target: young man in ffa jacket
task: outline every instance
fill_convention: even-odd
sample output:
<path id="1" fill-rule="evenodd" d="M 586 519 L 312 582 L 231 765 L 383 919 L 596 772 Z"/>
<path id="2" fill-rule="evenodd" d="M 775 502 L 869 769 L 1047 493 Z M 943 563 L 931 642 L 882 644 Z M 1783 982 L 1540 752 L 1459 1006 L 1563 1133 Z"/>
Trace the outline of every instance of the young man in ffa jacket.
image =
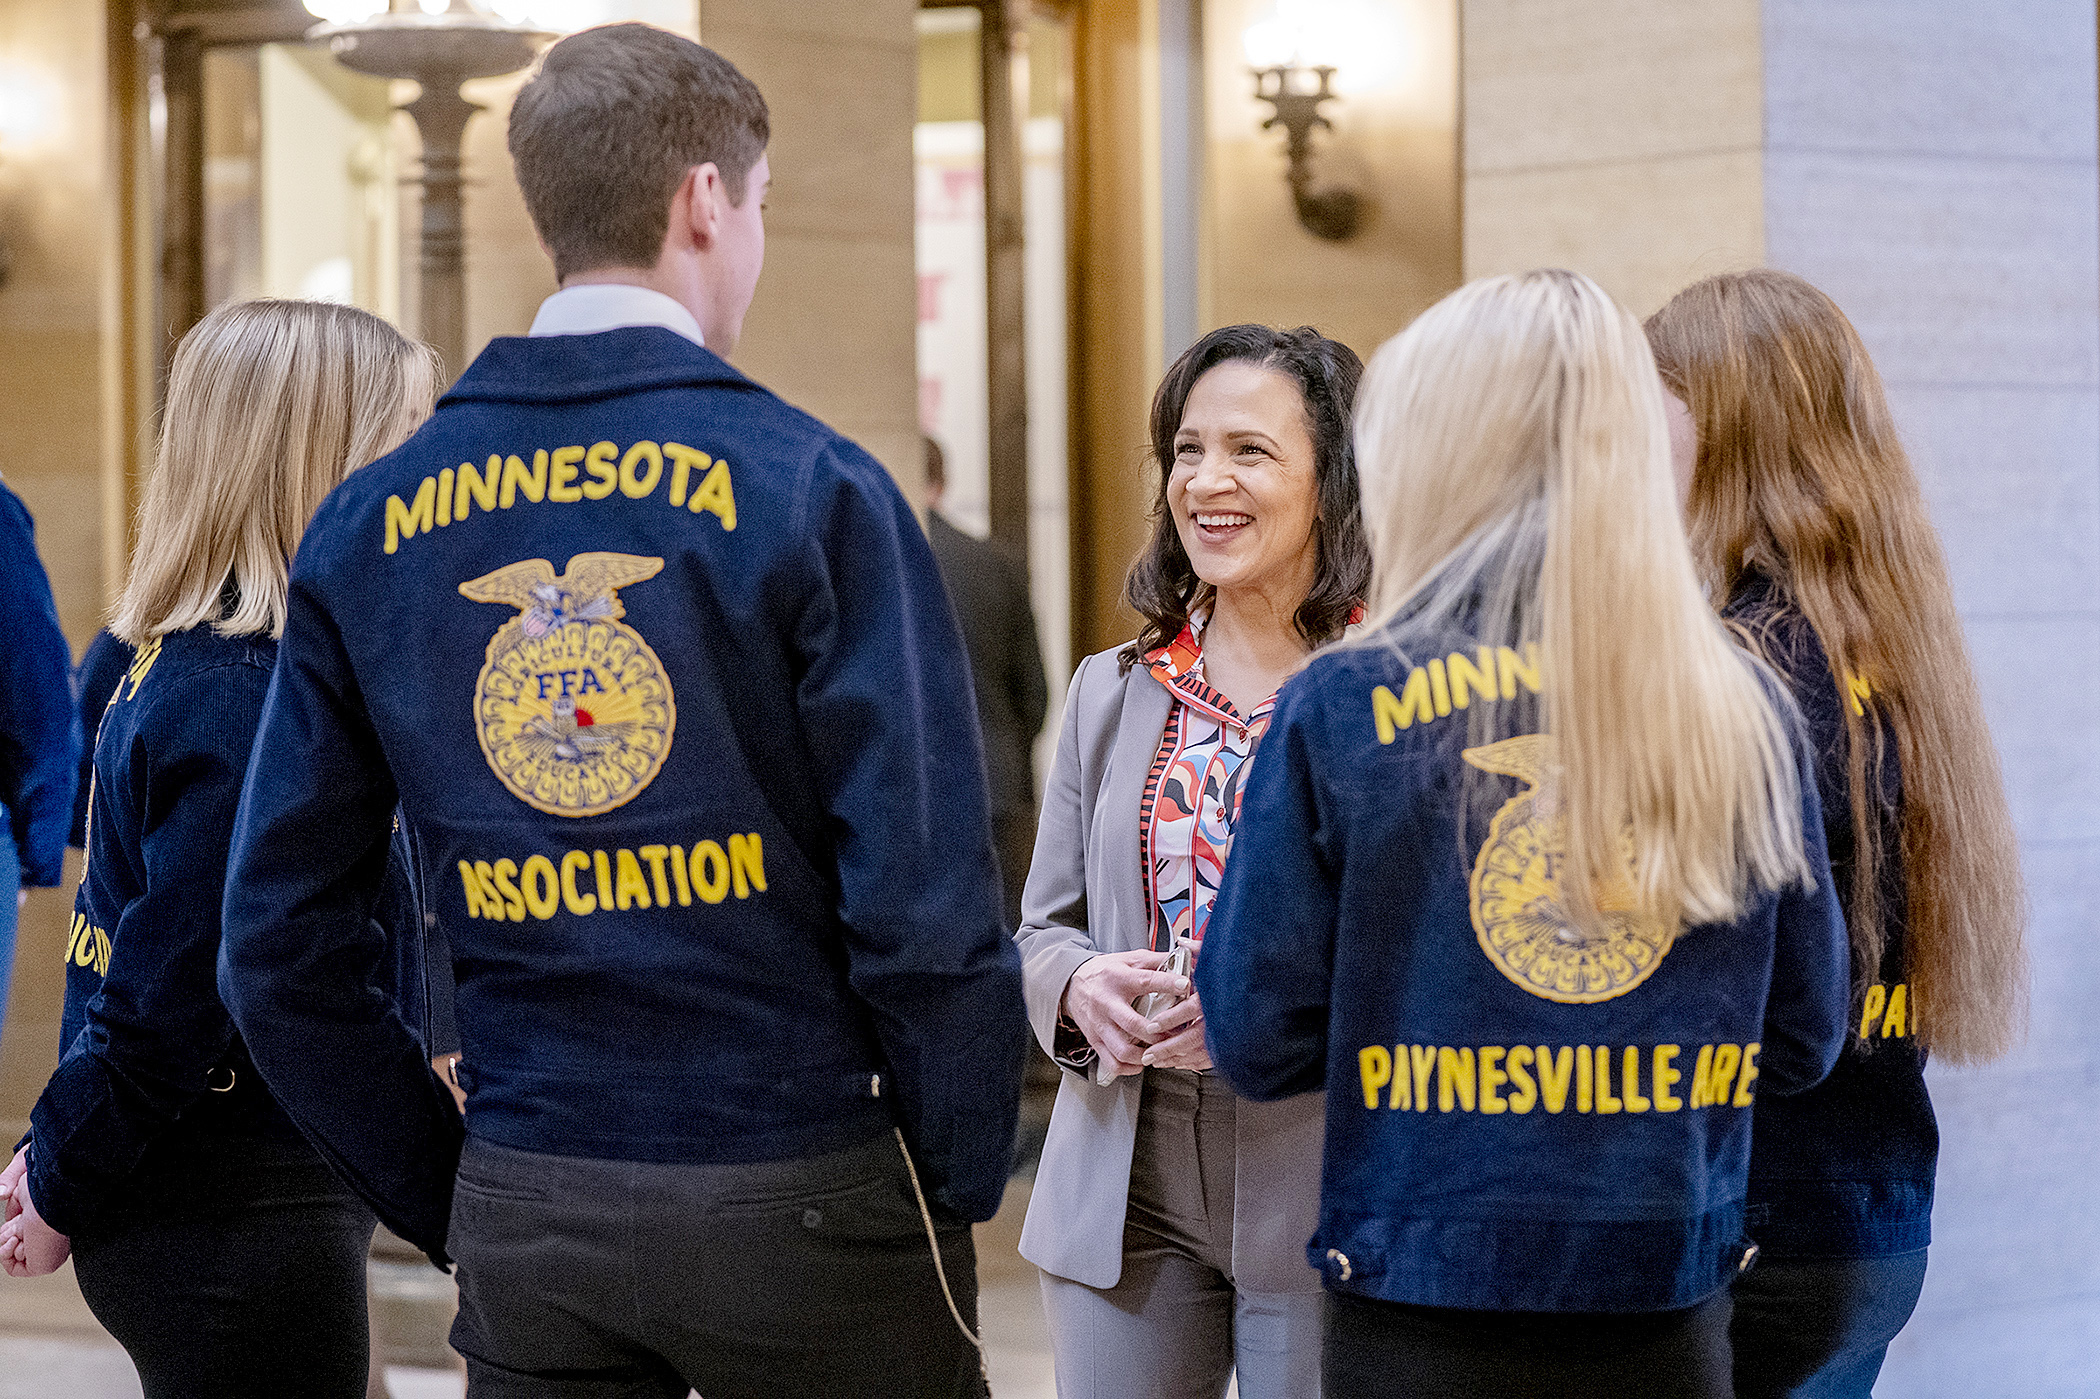
<path id="1" fill-rule="evenodd" d="M 1009 1165 L 1020 1071 L 1019 967 L 1002 923 L 967 660 L 923 534 L 879 463 L 727 366 L 762 263 L 768 117 L 759 91 L 713 51 L 644 26 L 618 24 L 560 42 L 513 105 L 509 141 L 526 201 L 562 282 L 526 337 L 494 340 L 405 447 L 355 474 L 321 509 L 298 551 L 278 668 L 242 806 L 227 894 L 222 986 L 260 1069 L 302 1124 L 412 1241 L 459 1262 L 461 1307 L 454 1334 L 476 1396 L 645 1394 L 962 1395 L 982 1393 L 969 1224 L 996 1211 Z M 396 805 L 419 838 L 456 965 L 467 1135 L 454 1189 L 452 1121 L 432 1108 L 420 1048 L 374 985 L 383 949 L 366 919 Z"/>

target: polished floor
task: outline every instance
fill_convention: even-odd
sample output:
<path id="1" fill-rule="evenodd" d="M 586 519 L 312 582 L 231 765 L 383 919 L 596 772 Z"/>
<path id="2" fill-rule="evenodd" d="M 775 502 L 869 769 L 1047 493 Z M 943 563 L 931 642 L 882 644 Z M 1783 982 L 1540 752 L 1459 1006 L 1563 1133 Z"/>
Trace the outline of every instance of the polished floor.
<path id="1" fill-rule="evenodd" d="M 0 1399 L 138 1399 L 140 1385 L 126 1357 L 94 1321 L 80 1297 L 69 1266 L 46 1279 L 22 1280 L 0 1277 Z M 1015 1181 L 999 1217 L 978 1230 L 983 1333 L 989 1350 L 993 1393 L 1000 1399 L 1054 1399 L 1054 1385 L 1036 1271 L 1014 1250 L 1029 1191 L 1025 1181 Z M 459 1399 L 464 1382 L 456 1372 L 416 1365 L 388 1365 L 385 1376 L 390 1399 Z M 442 1276 L 424 1267 L 416 1281 L 421 1285 Z"/>

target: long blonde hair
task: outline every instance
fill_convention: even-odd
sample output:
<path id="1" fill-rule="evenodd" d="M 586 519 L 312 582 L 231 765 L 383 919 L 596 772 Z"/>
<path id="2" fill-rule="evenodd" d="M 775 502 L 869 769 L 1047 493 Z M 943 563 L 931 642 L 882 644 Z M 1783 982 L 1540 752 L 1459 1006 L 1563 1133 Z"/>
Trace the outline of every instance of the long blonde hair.
<path id="1" fill-rule="evenodd" d="M 1547 779 L 1565 822 L 1564 908 L 1578 926 L 1597 927 L 1597 891 L 1631 882 L 1638 910 L 1672 928 L 1738 918 L 1756 889 L 1776 889 L 1807 879 L 1790 716 L 1703 600 L 1682 531 L 1672 485 L 1661 387 L 1639 324 L 1587 277 L 1557 270 L 1475 281 L 1442 300 L 1375 354 L 1356 410 L 1357 456 L 1374 565 L 1364 638 L 1406 638 L 1459 628 L 1487 645 L 1540 646 L 1544 732 L 1553 736 L 1558 769 Z M 1488 726 L 1494 706 L 1473 706 L 1468 723 Z"/>
<path id="2" fill-rule="evenodd" d="M 1940 544 L 1868 352 L 1840 308 L 1813 285 L 1789 273 L 1762 270 L 1707 279 L 1682 291 L 1646 324 L 1663 376 L 1692 410 L 1699 450 L 1686 514 L 1694 555 L 1717 603 L 1728 599 L 1748 568 L 1762 569 L 1815 630 L 1839 684 L 1849 739 L 1848 776 L 1857 856 L 1848 914 L 1858 978 L 1879 978 L 1887 936 L 1878 782 L 1885 719 L 1901 774 L 1900 853 L 1906 892 L 1903 978 L 1910 984 L 1916 1034 L 1937 1054 L 1959 1063 L 1996 1057 L 2014 1041 L 2024 1014 L 2026 901 L 2012 822 Z"/>
<path id="3" fill-rule="evenodd" d="M 110 631 L 133 647 L 210 620 L 222 635 L 282 634 L 290 559 L 313 511 L 349 471 L 393 450 L 429 414 L 439 377 L 434 354 L 370 313 L 346 306 L 307 301 L 261 300 L 230 304 L 211 312 L 182 338 L 171 368 L 157 463 L 140 505 L 137 542 L 127 585 L 112 615 Z M 229 580 L 238 596 L 230 614 L 220 617 Z"/>

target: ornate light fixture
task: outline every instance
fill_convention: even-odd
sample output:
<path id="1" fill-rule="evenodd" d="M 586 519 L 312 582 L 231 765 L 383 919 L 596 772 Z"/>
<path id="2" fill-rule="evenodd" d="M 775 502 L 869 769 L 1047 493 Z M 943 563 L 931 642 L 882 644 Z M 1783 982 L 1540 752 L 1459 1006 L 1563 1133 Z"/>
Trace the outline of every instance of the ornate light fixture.
<path id="1" fill-rule="evenodd" d="M 559 33 L 531 22 L 547 6 L 483 0 L 376 0 L 305 0 L 307 9 L 323 21 L 308 33 L 309 40 L 326 44 L 335 60 L 357 71 L 382 78 L 415 80 L 422 91 L 405 109 L 415 119 L 422 139 L 419 334 L 439 351 L 450 374 L 464 368 L 465 344 L 463 185 L 462 141 L 467 121 L 481 107 L 460 95 L 460 84 L 471 79 L 500 76 L 530 65 L 542 45 Z"/>
<path id="2" fill-rule="evenodd" d="M 1320 108 L 1349 92 L 1382 86 L 1392 78 L 1401 50 L 1400 19 L 1392 0 L 1274 0 L 1267 17 L 1248 26 L 1243 35 L 1244 52 L 1256 82 L 1255 97 L 1273 109 L 1261 129 L 1285 128 L 1288 183 L 1300 223 L 1318 237 L 1339 242 L 1358 232 L 1368 211 L 1367 201 L 1352 189 L 1314 187 L 1311 140 L 1314 129 L 1334 126 Z"/>
<path id="3" fill-rule="evenodd" d="M 1347 240 L 1360 229 L 1364 203 L 1355 191 L 1343 188 L 1314 189 L 1311 165 L 1311 132 L 1318 127 L 1332 128 L 1332 122 L 1318 110 L 1324 102 L 1336 99 L 1331 86 L 1335 69 L 1324 64 L 1310 69 L 1317 82 L 1309 91 L 1301 80 L 1306 70 L 1293 63 L 1253 69 L 1257 99 L 1269 103 L 1274 113 L 1261 124 L 1264 131 L 1282 125 L 1287 133 L 1287 180 L 1300 224 L 1316 236 L 1333 241 Z"/>

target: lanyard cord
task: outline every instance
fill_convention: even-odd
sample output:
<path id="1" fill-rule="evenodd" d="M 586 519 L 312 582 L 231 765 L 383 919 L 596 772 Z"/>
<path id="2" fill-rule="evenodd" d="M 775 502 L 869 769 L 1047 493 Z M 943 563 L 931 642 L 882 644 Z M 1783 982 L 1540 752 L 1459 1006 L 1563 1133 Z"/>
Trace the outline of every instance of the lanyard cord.
<path id="1" fill-rule="evenodd" d="M 929 1243 L 935 1270 L 947 1305 L 957 1327 L 964 1337 L 978 1352 L 980 1372 L 989 1388 L 988 1362 L 981 1339 L 965 1321 L 955 1300 L 946 1275 L 935 1229 L 916 1169 L 901 1129 L 893 1126 L 893 1131 L 904 1159 L 908 1175 Z"/>

